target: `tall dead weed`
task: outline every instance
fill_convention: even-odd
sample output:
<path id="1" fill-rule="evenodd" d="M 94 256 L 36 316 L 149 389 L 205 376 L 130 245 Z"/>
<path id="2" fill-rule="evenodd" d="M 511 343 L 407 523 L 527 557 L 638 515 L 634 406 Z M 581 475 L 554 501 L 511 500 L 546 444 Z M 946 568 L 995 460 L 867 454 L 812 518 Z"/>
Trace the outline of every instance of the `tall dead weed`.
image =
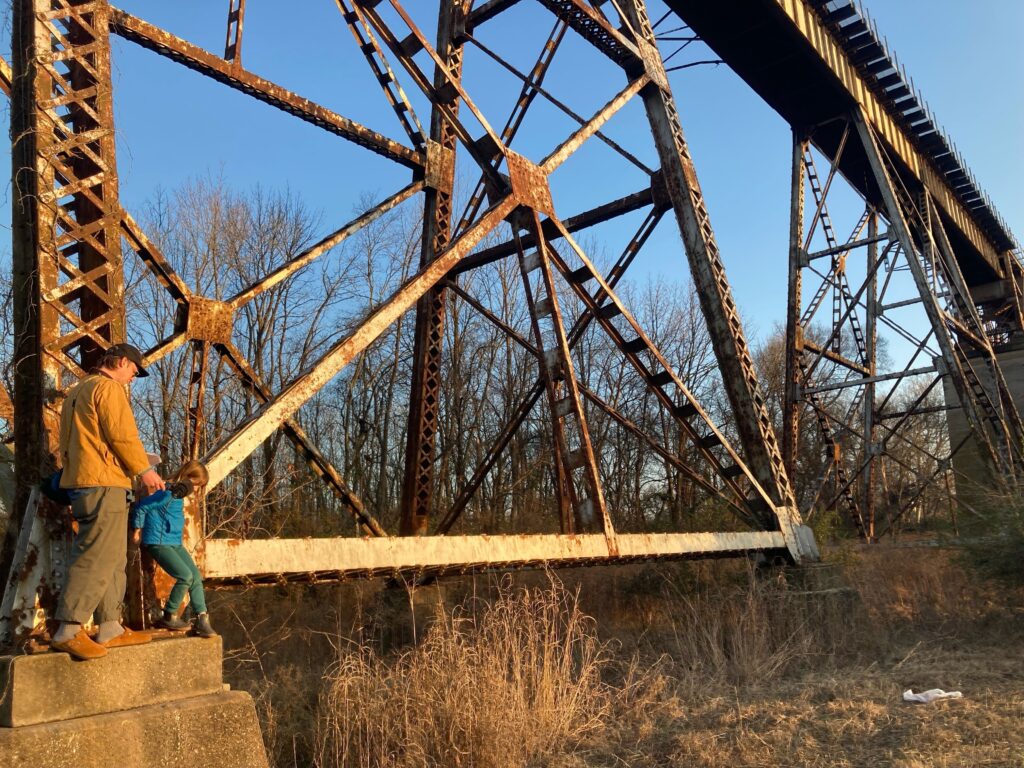
<path id="1" fill-rule="evenodd" d="M 594 622 L 580 611 L 577 596 L 556 584 L 541 590 L 503 588 L 493 603 L 472 602 L 449 613 L 441 611 L 421 644 L 387 660 L 366 645 L 339 647 L 336 663 L 326 677 L 319 704 L 315 743 L 317 765 L 321 768 L 401 768 L 415 766 L 472 766 L 479 768 L 532 765 L 550 755 L 571 753 L 579 744 L 607 727 L 613 691 L 601 676 L 612 661 L 607 647 L 598 640 Z"/>

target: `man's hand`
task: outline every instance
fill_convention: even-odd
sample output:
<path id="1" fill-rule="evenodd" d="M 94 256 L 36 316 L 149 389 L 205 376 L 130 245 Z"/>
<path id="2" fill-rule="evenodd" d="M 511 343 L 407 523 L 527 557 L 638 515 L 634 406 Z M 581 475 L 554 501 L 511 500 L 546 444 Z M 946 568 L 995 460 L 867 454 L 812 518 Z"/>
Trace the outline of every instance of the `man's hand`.
<path id="1" fill-rule="evenodd" d="M 149 469 L 141 475 L 139 479 L 145 490 L 147 495 L 154 493 L 165 488 L 165 483 L 161 476 L 157 473 L 155 469 Z"/>
<path id="2" fill-rule="evenodd" d="M 132 542 L 137 545 L 141 543 L 141 537 L 142 529 L 134 529 L 132 536 Z"/>

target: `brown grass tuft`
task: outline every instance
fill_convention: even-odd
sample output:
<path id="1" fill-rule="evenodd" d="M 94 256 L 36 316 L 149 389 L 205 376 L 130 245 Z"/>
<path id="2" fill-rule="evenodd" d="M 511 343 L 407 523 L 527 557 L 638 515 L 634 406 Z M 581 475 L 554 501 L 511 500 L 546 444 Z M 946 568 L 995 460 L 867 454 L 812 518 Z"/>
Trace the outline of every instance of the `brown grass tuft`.
<path id="1" fill-rule="evenodd" d="M 412 590 L 344 586 L 239 595 L 236 628 L 227 621 L 229 680 L 254 692 L 274 765 L 328 768 L 510 767 L 581 768 L 660 765 L 849 767 L 858 766 L 1024 766 L 1024 607 L 1024 589 L 976 578 L 955 551 L 906 540 L 870 547 L 846 546 L 822 566 L 761 571 L 739 562 L 661 564 L 624 569 L 592 569 L 561 573 L 569 589 L 538 574 L 519 574 L 496 585 L 487 576 Z M 962 690 L 964 699 L 917 707 L 901 702 L 903 689 Z"/>
<path id="2" fill-rule="evenodd" d="M 611 708 L 610 688 L 602 681 L 602 671 L 611 662 L 604 646 L 598 641 L 593 621 L 580 612 L 577 596 L 554 584 L 546 590 L 502 590 L 495 602 L 439 614 L 422 644 L 387 661 L 365 646 L 342 649 L 326 680 L 320 701 L 316 740 L 316 764 L 322 768 L 398 768 L 406 766 L 472 766 L 479 768 L 531 765 L 551 754 L 567 754 L 605 727 Z"/>

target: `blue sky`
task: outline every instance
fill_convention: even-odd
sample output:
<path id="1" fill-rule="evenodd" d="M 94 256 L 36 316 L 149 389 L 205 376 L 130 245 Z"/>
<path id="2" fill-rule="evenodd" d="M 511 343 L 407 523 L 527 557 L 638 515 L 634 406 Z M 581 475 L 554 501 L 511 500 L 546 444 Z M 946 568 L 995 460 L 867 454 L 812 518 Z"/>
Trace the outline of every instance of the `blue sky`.
<path id="1" fill-rule="evenodd" d="M 350 219 L 356 200 L 367 191 L 380 199 L 405 184 L 408 171 L 118 38 L 113 55 L 122 200 L 129 212 L 141 209 L 160 187 L 170 191 L 192 178 L 219 174 L 233 188 L 289 188 L 322 213 L 325 229 Z M 1024 26 L 1024 4 L 1016 0 L 874 0 L 865 6 L 1010 226 L 1021 237 L 1024 232 L 1024 156 L 1018 146 L 1024 131 L 1024 103 L 1021 98 L 1024 58 L 1018 37 Z M 701 67 L 672 74 L 673 88 L 733 289 L 752 338 L 764 335 L 785 318 L 790 128 L 726 67 Z M 395 138 L 405 139 L 332 2 L 305 0 L 286 13 L 280 4 L 249 0 L 242 60 L 248 69 Z M 557 210 L 563 217 L 643 186 L 643 175 L 594 140 L 551 179 Z M 567 39 L 545 86 L 580 114 L 588 116 L 625 84 L 622 75 L 577 39 Z M 122 7 L 213 52 L 222 52 L 226 3 L 191 0 L 162 4 L 125 0 Z M 482 27 L 479 38 L 523 70 L 529 68 L 552 22 L 549 14 L 530 0 L 524 0 L 502 20 Z M 475 50 L 467 57 L 466 88 L 499 130 L 519 85 Z M 537 161 L 574 128 L 573 123 L 539 100 L 515 148 Z M 686 268 L 674 222 L 665 219 L 639 273 L 669 279 L 684 277 Z M 638 102 L 611 121 L 607 131 L 649 164 L 656 165 Z M 626 230 L 610 228 L 595 233 L 608 253 L 614 253 Z M 415 96 L 421 121 L 430 120 L 422 99 Z M 707 58 L 707 50 L 694 50 L 691 58 Z M 652 17 L 658 17 L 660 3 L 652 3 Z M 415 97 L 413 85 L 405 79 L 407 93 Z M 427 3 L 406 2 L 410 11 Z M 465 164 L 467 182 L 476 181 Z"/>

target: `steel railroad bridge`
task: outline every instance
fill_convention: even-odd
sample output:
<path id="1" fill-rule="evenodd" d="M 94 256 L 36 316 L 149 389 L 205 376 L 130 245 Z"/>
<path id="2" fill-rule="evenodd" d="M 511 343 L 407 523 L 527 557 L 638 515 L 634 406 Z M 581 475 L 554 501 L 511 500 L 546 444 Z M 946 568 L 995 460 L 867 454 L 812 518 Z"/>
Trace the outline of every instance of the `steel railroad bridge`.
<path id="1" fill-rule="evenodd" d="M 31 489 L 53 462 L 55 427 L 63 393 L 106 347 L 125 338 L 122 243 L 178 305 L 173 331 L 147 351 L 148 363 L 186 353 L 192 362 L 183 452 L 169 461 L 200 457 L 210 469 L 212 486 L 229 486 L 233 472 L 278 429 L 351 514 L 362 537 L 315 539 L 224 539 L 204 535 L 201 499 L 189 508 L 188 541 L 210 581 L 233 584 L 393 575 L 418 577 L 478 570 L 760 554 L 800 563 L 817 555 L 803 516 L 822 506 L 840 507 L 866 539 L 879 536 L 913 505 L 916 496 L 891 509 L 875 510 L 886 463 L 905 469 L 914 416 L 935 409 L 926 396 L 942 385 L 965 427 L 925 474 L 916 468 L 920 491 L 947 479 L 963 451 L 975 451 L 980 469 L 956 472 L 957 486 L 972 481 L 1013 486 L 1023 469 L 1024 431 L 1000 357 L 1020 339 L 1023 277 L 1014 239 L 864 14 L 847 0 L 668 0 L 667 7 L 641 0 L 538 0 L 551 27 L 529 72 L 511 66 L 500 48 L 528 43 L 501 39 L 502 15 L 519 11 L 516 0 L 440 3 L 429 24 L 417 23 L 399 0 L 336 0 L 340 28 L 347 27 L 405 136 L 397 141 L 250 72 L 242 63 L 246 0 L 230 0 L 223 54 L 210 52 L 103 0 L 14 0 L 14 60 L 0 75 L 12 101 L 15 286 L 15 337 L 16 381 L 12 399 L 18 494 L 4 552 L 5 586 L 0 629 L 11 642 L 41 628 L 68 555 L 65 517 Z M 119 200 L 109 35 L 117 35 L 409 170 L 408 184 L 230 298 L 208 296 L 186 283 Z M 686 101 L 677 107 L 671 81 L 671 26 L 689 28 L 793 127 L 785 422 L 780 446 L 753 365 L 685 137 Z M 234 312 L 409 199 L 422 202 L 424 219 L 419 270 L 281 392 L 263 382 L 232 339 Z M 387 530 L 302 427 L 301 407 L 408 310 L 415 310 L 415 343 L 403 492 L 398 530 Z M 434 473 L 446 305 L 461 300 L 498 325 L 537 360 L 537 379 L 448 509 L 434 509 Z M 721 425 L 637 321 L 615 288 L 658 224 L 677 228 L 684 247 L 678 255 L 696 285 L 731 413 Z M 587 422 L 597 414 L 609 419 L 736 519 L 729 530 L 621 533 L 604 497 L 600 465 Z M 550 423 L 556 533 L 452 535 L 475 493 L 531 410 L 543 408 Z M 652 437 L 577 376 L 571 350 L 591 325 L 605 334 L 678 430 L 687 455 Z M 617 191 L 603 204 L 583 211 L 554 195 L 547 178 L 587 143 L 601 141 L 648 179 L 643 188 Z M 578 115 L 543 83 L 567 36 L 581 37 L 621 80 L 580 69 L 579 84 L 607 92 L 608 101 L 589 118 Z M 516 258 L 531 319 L 527 331 L 514 330 L 460 283 L 459 276 L 504 258 Z M 206 383 L 216 360 L 261 406 L 220 441 L 209 441 L 204 413 Z M 463 82 L 463 69 L 487 58 L 522 80 L 511 114 L 484 114 Z M 549 101 L 579 125 L 569 133 L 551 132 L 547 156 L 529 158 L 512 147 L 537 99 Z M 611 268 L 602 274 L 574 234 L 638 211 L 644 214 Z M 634 99 L 642 103 L 657 164 L 652 168 L 601 131 L 607 121 Z M 811 491 L 793 487 L 801 417 L 818 432 L 831 460 Z M 878 368 L 878 333 L 891 333 L 916 345 L 913 355 L 888 372 Z M 828 192 L 845 183 L 863 198 L 863 212 L 851 223 L 829 213 Z M 453 193 L 456 155 L 467 159 L 480 180 L 460 215 Z M 904 382 L 925 381 L 916 400 L 898 407 L 893 395 Z M 142 595 L 153 596 L 135 576 L 132 620 L 146 625 Z M 924 319 L 915 324 L 900 319 L 909 307 Z M 848 391 L 839 413 L 827 398 Z M 431 115 L 418 117 L 413 104 L 426 101 Z"/>

